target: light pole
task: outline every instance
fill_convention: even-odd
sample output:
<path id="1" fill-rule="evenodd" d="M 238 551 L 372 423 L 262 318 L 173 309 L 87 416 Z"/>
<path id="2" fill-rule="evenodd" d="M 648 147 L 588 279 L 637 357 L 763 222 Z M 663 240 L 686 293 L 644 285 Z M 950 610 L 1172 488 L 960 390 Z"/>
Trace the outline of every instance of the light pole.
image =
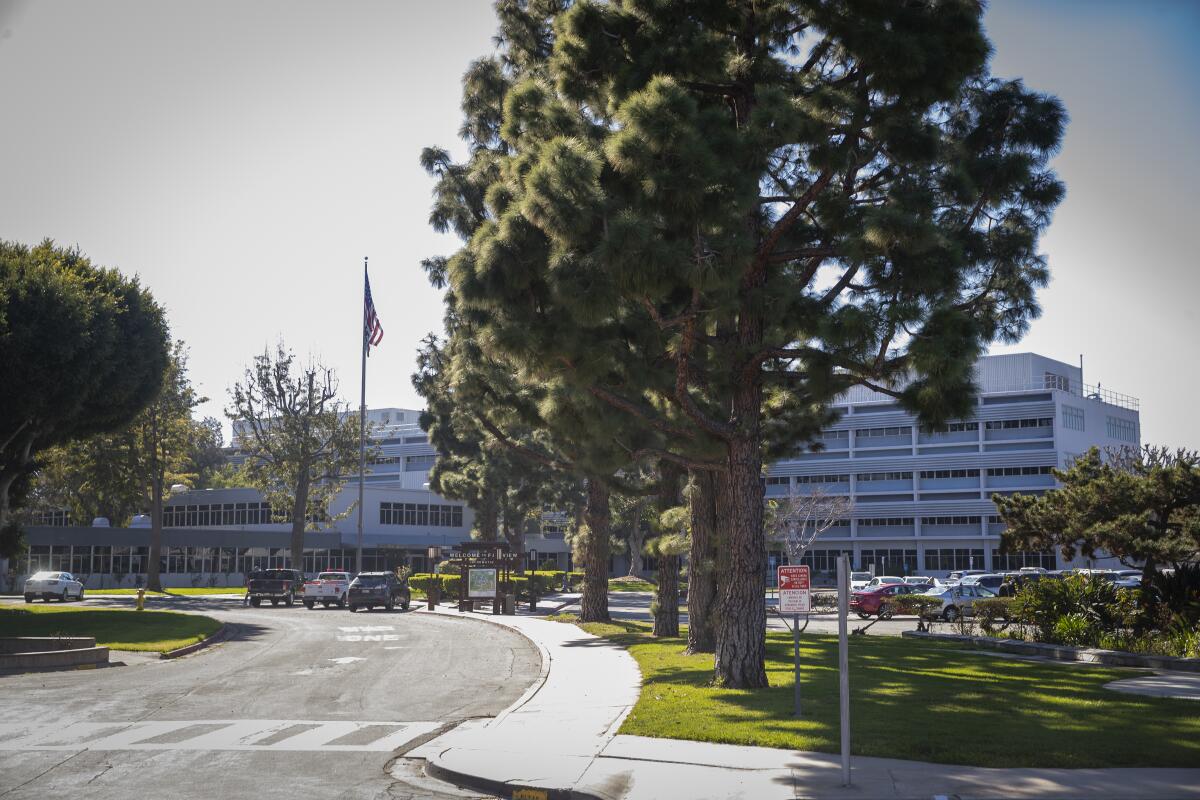
<path id="1" fill-rule="evenodd" d="M 427 608 L 432 611 L 440 601 L 440 579 L 436 574 L 436 564 L 441 554 L 441 547 L 434 545 L 430 545 L 427 550 L 427 558 L 429 562 L 429 570 L 432 576 L 427 594 Z"/>

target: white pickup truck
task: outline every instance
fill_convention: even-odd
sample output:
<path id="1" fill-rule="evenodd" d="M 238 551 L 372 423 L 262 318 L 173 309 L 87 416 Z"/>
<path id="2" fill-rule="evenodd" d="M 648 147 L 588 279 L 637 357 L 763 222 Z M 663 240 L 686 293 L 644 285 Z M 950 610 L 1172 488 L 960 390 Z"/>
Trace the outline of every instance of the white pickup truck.
<path id="1" fill-rule="evenodd" d="M 352 578 L 348 572 L 321 572 L 315 580 L 305 581 L 304 588 L 303 603 L 305 607 L 312 610 L 318 602 L 328 609 L 332 605 L 336 605 L 340 608 L 345 606 L 349 584 Z"/>

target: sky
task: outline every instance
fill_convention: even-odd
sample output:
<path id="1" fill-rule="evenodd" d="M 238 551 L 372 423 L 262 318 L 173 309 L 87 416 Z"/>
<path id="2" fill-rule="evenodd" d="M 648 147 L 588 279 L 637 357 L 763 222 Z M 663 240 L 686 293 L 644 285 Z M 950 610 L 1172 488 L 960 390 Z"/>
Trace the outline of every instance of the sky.
<path id="1" fill-rule="evenodd" d="M 208 400 L 198 412 L 221 417 L 231 387 L 254 356 L 281 339 L 302 357 L 316 356 L 337 370 L 346 400 L 358 403 L 363 257 L 370 257 L 372 292 L 386 335 L 368 364 L 368 406 L 421 407 L 410 381 L 419 339 L 441 329 L 441 300 L 418 266 L 422 257 L 453 252 L 458 240 L 432 231 L 427 223 L 432 183 L 417 163 L 422 147 L 439 144 L 460 155 L 460 78 L 471 59 L 493 52 L 494 17 L 486 0 L 313 2 L 309 0 L 0 1 L 0 238 L 33 243 L 47 237 L 79 247 L 96 262 L 140 277 L 167 310 L 173 333 L 190 345 L 190 376 Z M 995 49 L 991 71 L 1061 97 L 1072 119 L 1054 163 L 1068 192 L 1042 242 L 1054 278 L 1040 298 L 1045 312 L 1022 342 L 992 352 L 1035 352 L 1075 364 L 1083 354 L 1085 382 L 1141 398 L 1143 442 L 1200 449 L 1198 276 L 1190 228 L 1200 220 L 1200 47 L 1200 4 L 1183 0 L 993 0 L 984 19 Z"/>

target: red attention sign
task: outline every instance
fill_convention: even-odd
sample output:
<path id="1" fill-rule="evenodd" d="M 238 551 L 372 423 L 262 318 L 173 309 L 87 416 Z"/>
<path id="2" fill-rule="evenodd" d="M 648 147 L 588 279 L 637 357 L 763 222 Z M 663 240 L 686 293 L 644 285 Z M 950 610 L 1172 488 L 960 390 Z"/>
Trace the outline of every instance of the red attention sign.
<path id="1" fill-rule="evenodd" d="M 779 612 L 785 614 L 792 614 L 809 613 L 811 608 L 810 579 L 810 568 L 806 565 L 791 565 L 777 567 L 779 595 Z"/>
<path id="2" fill-rule="evenodd" d="M 810 590 L 810 569 L 808 565 L 778 566 L 778 585 L 780 590 Z"/>

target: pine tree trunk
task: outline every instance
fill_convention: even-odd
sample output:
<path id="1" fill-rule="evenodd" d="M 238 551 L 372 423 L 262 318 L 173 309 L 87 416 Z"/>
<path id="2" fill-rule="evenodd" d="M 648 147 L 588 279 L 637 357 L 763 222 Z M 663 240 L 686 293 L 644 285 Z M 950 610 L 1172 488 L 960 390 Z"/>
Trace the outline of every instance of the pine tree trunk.
<path id="1" fill-rule="evenodd" d="M 629 546 L 629 566 L 627 574 L 631 577 L 640 577 L 644 569 L 644 563 L 642 549 L 644 545 L 645 535 L 639 514 L 630 533 Z"/>
<path id="2" fill-rule="evenodd" d="M 489 493 L 483 497 L 476 518 L 476 526 L 480 541 L 489 542 L 497 541 L 499 532 L 499 519 L 498 506 L 493 495 Z"/>
<path id="3" fill-rule="evenodd" d="M 719 481 L 720 491 L 717 506 L 717 527 L 728 536 L 728 567 L 718 588 L 718 606 L 715 631 L 715 682 L 723 687 L 748 689 L 768 687 L 765 669 L 765 581 L 767 556 L 762 527 L 763 488 L 760 482 L 761 453 L 757 436 L 740 436 L 728 442 L 728 479 Z"/>
<path id="4" fill-rule="evenodd" d="M 716 608 L 718 580 L 718 532 L 716 528 L 716 476 L 714 472 L 701 470 L 692 472 L 693 489 L 689 497 L 691 528 L 691 538 L 688 568 L 689 573 L 687 602 L 689 620 L 687 653 L 712 653 L 715 649 L 714 617 Z"/>
<path id="5" fill-rule="evenodd" d="M 589 477 L 585 513 L 587 533 L 583 540 L 584 578 L 581 602 L 581 620 L 585 622 L 608 621 L 608 564 L 610 553 L 610 531 L 611 521 L 609 505 L 609 489 L 598 479 Z"/>
<path id="6" fill-rule="evenodd" d="M 510 546 L 512 554 L 522 557 L 517 561 L 516 575 L 525 575 L 524 557 L 525 549 L 525 528 L 524 524 L 519 524 L 514 527 L 510 526 L 506 518 L 503 531 L 505 540 Z"/>
<path id="7" fill-rule="evenodd" d="M 656 591 L 653 628 L 653 636 L 658 637 L 679 637 L 679 584 L 678 579 L 680 560 L 678 555 L 660 555 Z"/>
<path id="8" fill-rule="evenodd" d="M 678 586 L 679 556 L 659 549 L 659 563 L 654 612 L 653 636 L 675 637 L 679 635 L 679 597 Z M 683 474 L 682 469 L 674 463 L 663 461 L 659 465 L 660 481 L 656 507 L 660 514 L 678 504 L 680 482 Z"/>

